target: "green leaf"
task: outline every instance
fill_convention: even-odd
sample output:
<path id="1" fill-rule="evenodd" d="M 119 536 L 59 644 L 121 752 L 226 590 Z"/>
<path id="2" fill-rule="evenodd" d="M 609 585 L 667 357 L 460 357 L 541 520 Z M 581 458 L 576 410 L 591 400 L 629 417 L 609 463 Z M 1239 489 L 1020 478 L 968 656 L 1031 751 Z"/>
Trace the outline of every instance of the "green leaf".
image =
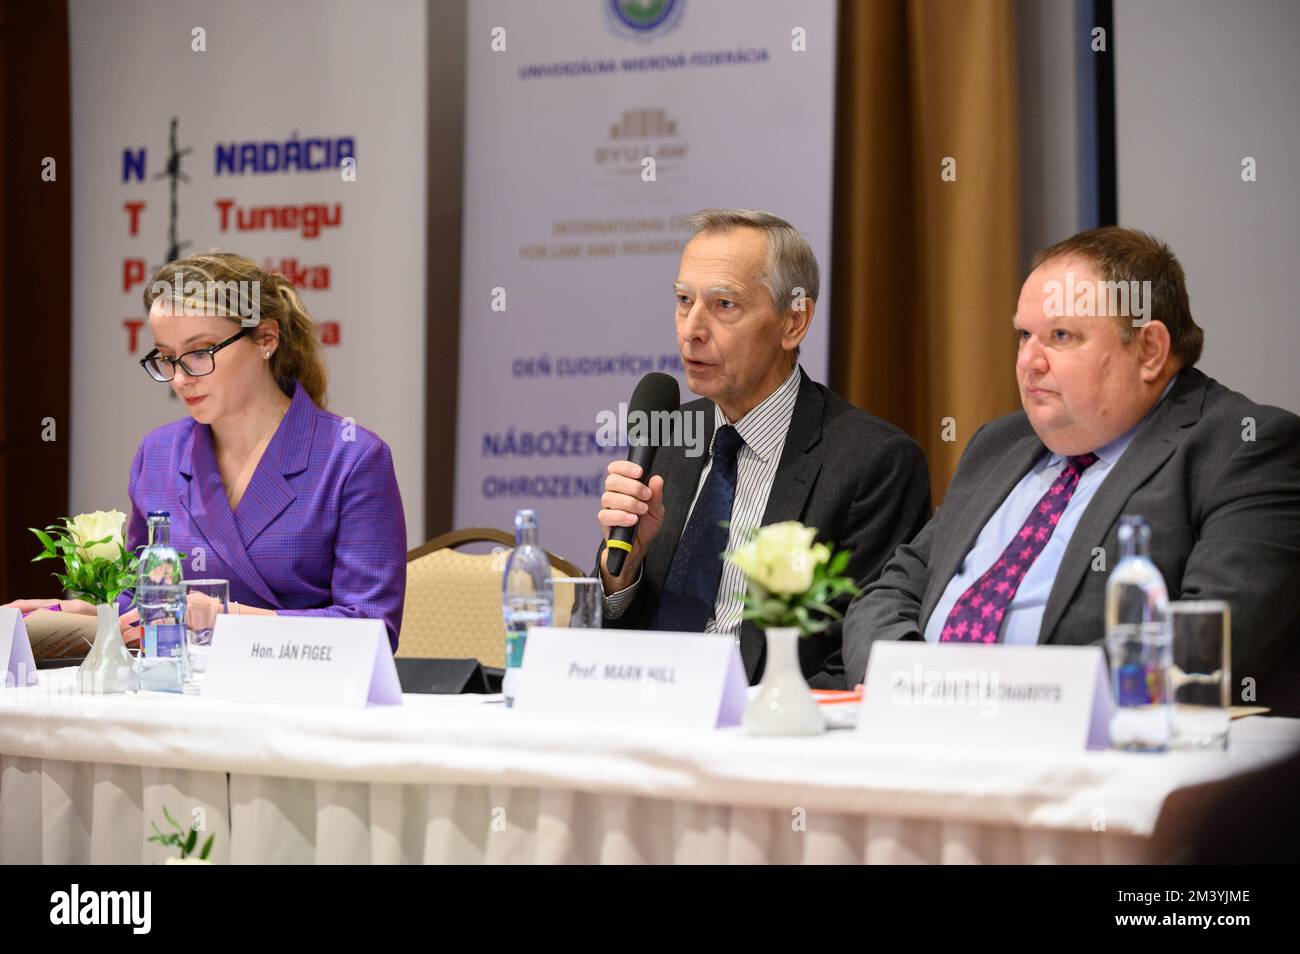
<path id="1" fill-rule="evenodd" d="M 34 534 L 35 534 L 46 549 L 52 555 L 56 548 L 54 542 L 46 532 L 34 528 L 27 528 Z"/>
<path id="2" fill-rule="evenodd" d="M 189 835 L 184 844 L 181 851 L 181 857 L 185 858 L 193 851 L 197 843 L 198 830 L 191 827 Z"/>
<path id="3" fill-rule="evenodd" d="M 826 573 L 828 577 L 835 577 L 841 575 L 847 566 L 851 556 L 850 551 L 846 550 L 841 550 L 832 557 L 826 567 Z"/>
<path id="4" fill-rule="evenodd" d="M 208 860 L 215 836 L 215 833 L 210 835 L 205 842 L 200 854 L 200 860 Z"/>
<path id="5" fill-rule="evenodd" d="M 176 828 L 178 832 L 184 833 L 184 830 L 178 822 L 173 818 L 165 805 L 163 807 L 163 813 L 166 820 Z"/>
<path id="6" fill-rule="evenodd" d="M 833 607 L 825 603 L 819 602 L 810 602 L 806 604 L 809 608 L 817 611 L 834 620 L 842 618 L 842 614 Z"/>

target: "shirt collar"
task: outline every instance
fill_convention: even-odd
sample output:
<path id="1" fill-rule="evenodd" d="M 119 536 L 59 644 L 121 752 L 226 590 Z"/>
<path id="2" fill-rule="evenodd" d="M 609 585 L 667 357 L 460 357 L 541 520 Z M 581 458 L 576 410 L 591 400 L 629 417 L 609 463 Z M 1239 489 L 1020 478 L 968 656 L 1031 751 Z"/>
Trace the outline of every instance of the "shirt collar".
<path id="1" fill-rule="evenodd" d="M 1177 380 L 1177 372 L 1166 385 L 1159 398 L 1143 418 L 1127 432 L 1097 449 L 1093 452 L 1102 463 L 1112 466 L 1118 461 L 1138 432 L 1147 421 L 1169 393 Z M 1063 460 L 1063 456 L 1050 451 L 1046 466 L 1054 466 Z"/>
<path id="2" fill-rule="evenodd" d="M 789 427 L 801 382 L 800 367 L 797 362 L 790 374 L 779 387 L 738 421 L 734 422 L 734 426 L 747 447 L 761 460 L 765 461 L 782 446 Z M 719 428 L 729 424 L 720 407 L 715 403 L 714 435 Z M 710 455 L 713 448 L 710 442 Z"/>

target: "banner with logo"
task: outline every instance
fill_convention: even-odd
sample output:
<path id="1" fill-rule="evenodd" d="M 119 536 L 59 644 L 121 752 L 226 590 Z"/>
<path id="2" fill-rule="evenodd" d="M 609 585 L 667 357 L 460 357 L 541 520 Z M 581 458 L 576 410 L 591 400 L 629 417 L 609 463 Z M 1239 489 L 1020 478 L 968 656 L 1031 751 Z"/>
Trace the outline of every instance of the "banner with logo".
<path id="1" fill-rule="evenodd" d="M 217 249 L 243 254 L 292 281 L 317 325 L 329 371 L 328 408 L 381 436 L 392 448 L 411 543 L 423 540 L 424 496 L 426 6 L 423 0 L 356 3 L 351 0 L 232 0 L 217 5 L 196 0 L 72 0 L 69 6 L 74 200 L 71 510 L 129 509 L 126 480 L 134 451 L 148 430 L 188 414 L 169 386 L 152 381 L 137 363 L 152 347 L 141 295 L 154 269 L 178 256 Z"/>
<path id="2" fill-rule="evenodd" d="M 455 509 L 457 526 L 511 527 L 516 508 L 538 509 L 542 545 L 587 568 L 600 538 L 596 518 L 607 462 L 627 452 L 605 440 L 601 425 L 648 370 L 674 373 L 683 382 L 675 338 L 673 285 L 690 213 L 707 206 L 766 209 L 787 219 L 808 237 L 822 267 L 821 295 L 801 360 L 809 375 L 825 381 L 828 326 L 836 4 L 831 0 L 578 0 L 541 4 L 524 0 L 477 0 L 469 5 L 462 311 Z"/>

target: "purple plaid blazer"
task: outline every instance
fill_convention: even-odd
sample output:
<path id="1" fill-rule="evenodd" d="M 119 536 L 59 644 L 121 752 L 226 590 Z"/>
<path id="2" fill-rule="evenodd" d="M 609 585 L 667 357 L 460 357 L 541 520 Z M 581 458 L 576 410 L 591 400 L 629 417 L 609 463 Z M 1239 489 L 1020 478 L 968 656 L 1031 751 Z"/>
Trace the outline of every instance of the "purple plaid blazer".
<path id="1" fill-rule="evenodd" d="M 147 512 L 169 511 L 172 544 L 183 553 L 185 578 L 220 578 L 230 580 L 230 600 L 275 610 L 281 615 L 383 619 L 393 648 L 397 647 L 404 602 L 406 573 L 406 539 L 404 513 L 389 446 L 375 434 L 317 407 L 299 383 L 295 385 L 291 405 L 267 447 L 236 510 L 232 512 L 215 459 L 210 428 L 188 418 L 162 426 L 145 436 L 133 460 L 129 483 L 132 511 L 127 530 L 128 547 L 134 549 L 147 543 Z M 118 603 L 123 613 L 133 598 L 128 591 Z"/>

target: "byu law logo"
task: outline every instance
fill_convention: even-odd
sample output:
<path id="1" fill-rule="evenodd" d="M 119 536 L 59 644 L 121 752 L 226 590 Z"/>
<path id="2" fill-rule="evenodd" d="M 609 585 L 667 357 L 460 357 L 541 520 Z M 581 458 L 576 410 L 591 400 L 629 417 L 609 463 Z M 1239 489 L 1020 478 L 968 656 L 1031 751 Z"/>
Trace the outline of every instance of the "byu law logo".
<path id="1" fill-rule="evenodd" d="M 605 5 L 607 21 L 612 31 L 619 36 L 641 40 L 649 40 L 669 32 L 679 24 L 685 0 L 607 0 Z"/>
<path id="2" fill-rule="evenodd" d="M 75 882 L 69 891 L 57 891 L 51 895 L 50 922 L 54 925 L 130 925 L 134 934 L 149 934 L 151 927 L 151 891 L 81 891 Z"/>

